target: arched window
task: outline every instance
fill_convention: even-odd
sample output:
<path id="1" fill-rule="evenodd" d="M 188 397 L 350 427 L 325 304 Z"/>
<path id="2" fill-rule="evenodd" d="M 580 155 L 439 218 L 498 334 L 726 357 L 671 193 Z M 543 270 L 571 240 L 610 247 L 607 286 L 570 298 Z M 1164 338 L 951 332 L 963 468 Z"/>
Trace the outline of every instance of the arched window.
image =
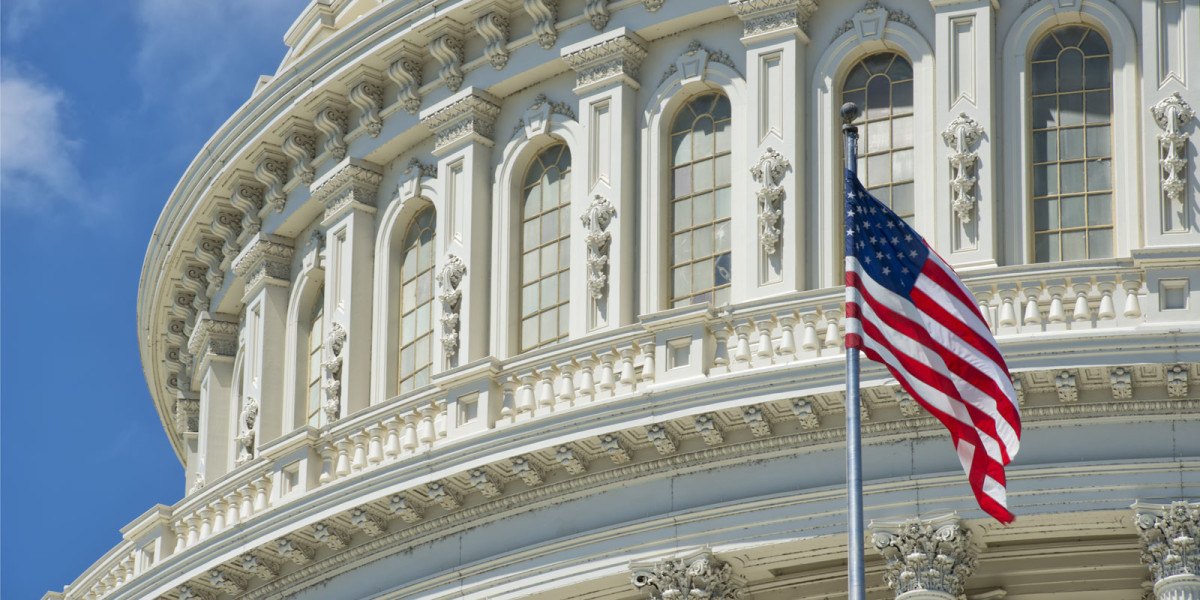
<path id="1" fill-rule="evenodd" d="M 400 343 L 397 393 L 403 393 L 428 384 L 431 376 L 433 349 L 433 333 L 432 316 L 434 292 L 434 245 L 435 215 L 432 207 L 427 207 L 419 212 L 408 227 L 401 252 L 400 283 L 401 287 L 399 339 Z"/>
<path id="2" fill-rule="evenodd" d="M 521 255 L 521 324 L 519 348 L 522 352 L 557 342 L 567 337 L 569 318 L 569 282 L 570 184 L 571 154 L 565 143 L 557 143 L 539 152 L 528 169 L 522 186 L 520 247 Z"/>
<path id="3" fill-rule="evenodd" d="M 308 322 L 307 339 L 307 372 L 305 381 L 307 389 L 307 406 L 306 411 L 307 423 L 315 427 L 321 426 L 323 420 L 321 411 L 322 401 L 321 395 L 324 323 L 324 290 L 322 286 L 316 295 L 313 301 L 311 316 Z"/>
<path id="4" fill-rule="evenodd" d="M 843 86 L 843 102 L 853 102 L 860 107 L 861 113 L 855 124 L 859 127 L 860 141 L 858 160 L 858 176 L 868 191 L 911 225 L 914 221 L 914 145 L 913 70 L 908 58 L 893 52 L 883 52 L 867 56 L 851 68 Z"/>
<path id="5" fill-rule="evenodd" d="M 1071 25 L 1057 28 L 1045 35 L 1037 44 L 1031 58 L 1031 139 L 1033 238 L 1034 261 L 1041 262 L 1109 257 L 1113 255 L 1113 204 L 1111 132 L 1112 114 L 1110 52 L 1108 43 L 1098 32 L 1086 26 Z"/>
<path id="6" fill-rule="evenodd" d="M 707 302 L 720 306 L 729 303 L 731 280 L 730 228 L 731 208 L 731 108 L 729 99 L 721 93 L 709 92 L 690 99 L 678 112 L 671 127 L 670 244 L 669 261 L 671 281 L 669 307 Z"/>

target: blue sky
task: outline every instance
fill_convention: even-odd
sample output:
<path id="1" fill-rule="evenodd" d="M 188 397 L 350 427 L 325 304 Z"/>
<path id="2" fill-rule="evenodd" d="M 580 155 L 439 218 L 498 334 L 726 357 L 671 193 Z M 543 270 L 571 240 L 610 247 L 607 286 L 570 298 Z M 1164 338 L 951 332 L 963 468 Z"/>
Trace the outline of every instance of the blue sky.
<path id="1" fill-rule="evenodd" d="M 281 36 L 308 0 L 4 0 L 0 7 L 0 375 L 0 597 L 38 599 L 46 590 L 60 590 L 121 539 L 118 530 L 156 503 L 173 504 L 184 493 L 183 473 L 153 408 L 139 362 L 135 324 L 137 287 L 146 246 L 164 202 L 190 161 L 215 130 L 249 95 L 259 74 L 273 73 L 285 50 Z"/>

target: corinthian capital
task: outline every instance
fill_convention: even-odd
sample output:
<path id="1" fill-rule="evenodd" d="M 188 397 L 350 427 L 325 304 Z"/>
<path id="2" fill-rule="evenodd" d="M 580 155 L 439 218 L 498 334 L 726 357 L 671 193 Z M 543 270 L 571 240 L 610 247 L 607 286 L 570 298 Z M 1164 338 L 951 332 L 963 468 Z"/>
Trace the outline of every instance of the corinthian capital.
<path id="1" fill-rule="evenodd" d="M 1148 565 L 1155 580 L 1154 591 L 1159 600 L 1200 600 L 1200 548 L 1197 543 L 1200 536 L 1200 502 L 1177 501 L 1170 504 L 1149 504 L 1138 502 L 1132 506 L 1135 512 L 1135 522 L 1142 544 L 1141 560 Z"/>
<path id="2" fill-rule="evenodd" d="M 371 163 L 357 159 L 350 158 L 345 160 L 312 186 L 311 196 L 313 200 L 325 206 L 324 220 L 329 223 L 351 206 L 368 207 L 373 212 L 379 185 L 382 179 L 381 169 Z"/>
<path id="3" fill-rule="evenodd" d="M 885 560 L 885 581 L 895 592 L 897 600 L 954 600 L 962 594 L 965 581 L 973 571 L 976 563 L 976 550 L 967 531 L 961 528 L 958 516 L 953 514 L 926 520 L 913 519 L 901 522 L 870 523 L 873 544 Z"/>
<path id="4" fill-rule="evenodd" d="M 470 87 L 426 110 L 421 112 L 420 119 L 436 136 L 434 155 L 441 156 L 467 143 L 478 142 L 490 147 L 493 143 L 495 121 L 500 111 L 499 102 L 490 94 L 483 90 Z"/>
<path id="5" fill-rule="evenodd" d="M 576 93 L 581 94 L 619 82 L 637 89 L 639 85 L 637 79 L 639 68 L 648 51 L 644 40 L 636 34 L 622 27 L 606 33 L 563 48 L 561 54 L 563 60 L 577 73 Z"/>
<path id="6" fill-rule="evenodd" d="M 673 558 L 645 565 L 633 565 L 632 583 L 637 588 L 646 592 L 651 600 L 669 600 L 702 598 L 708 600 L 738 600 L 744 596 L 745 582 L 734 573 L 731 565 L 716 558 L 706 549 L 680 558 Z"/>

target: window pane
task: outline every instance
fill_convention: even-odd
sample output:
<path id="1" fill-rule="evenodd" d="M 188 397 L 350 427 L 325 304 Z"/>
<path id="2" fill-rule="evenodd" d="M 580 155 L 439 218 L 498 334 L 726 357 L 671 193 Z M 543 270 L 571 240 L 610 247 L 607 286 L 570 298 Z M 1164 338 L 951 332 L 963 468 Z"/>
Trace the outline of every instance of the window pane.
<path id="1" fill-rule="evenodd" d="M 1107 159 L 1093 160 L 1088 162 L 1087 173 L 1088 189 L 1092 191 L 1098 191 L 1111 190 L 1111 161 Z"/>
<path id="2" fill-rule="evenodd" d="M 1064 94 L 1059 96 L 1059 116 L 1061 120 L 1060 126 L 1073 126 L 1083 124 L 1083 101 L 1084 95 L 1081 93 L 1073 93 L 1071 94 Z"/>
<path id="3" fill-rule="evenodd" d="M 1089 92 L 1086 95 L 1086 114 L 1085 118 L 1088 123 L 1108 123 L 1111 119 L 1111 112 L 1110 93 L 1106 89 L 1105 91 Z"/>
<path id="4" fill-rule="evenodd" d="M 679 264 L 690 261 L 692 257 L 691 246 L 691 232 L 684 232 L 674 236 L 672 246 L 673 250 L 673 254 L 671 262 L 674 264 Z"/>
<path id="5" fill-rule="evenodd" d="M 693 183 L 693 192 L 713 189 L 713 160 L 703 160 L 695 163 L 694 162 L 692 179 Z"/>
<path id="6" fill-rule="evenodd" d="M 892 164 L 893 168 L 892 173 L 892 181 L 900 181 L 911 180 L 913 177 L 913 150 L 900 150 L 892 154 L 893 159 Z"/>
<path id="7" fill-rule="evenodd" d="M 731 246 L 730 222 L 728 221 L 715 223 L 713 236 L 714 238 L 714 249 L 717 253 L 730 251 Z"/>
<path id="8" fill-rule="evenodd" d="M 1032 150 L 1033 162 L 1038 163 L 1057 159 L 1058 154 L 1057 147 L 1057 137 L 1055 129 L 1054 130 L 1038 131 L 1033 132 L 1032 139 L 1033 146 Z"/>
<path id="9" fill-rule="evenodd" d="M 718 187 L 729 185 L 731 182 L 731 154 L 726 154 L 716 158 L 714 166 L 715 186 Z"/>
<path id="10" fill-rule="evenodd" d="M 1086 59 L 1084 77 L 1085 89 L 1106 89 L 1110 87 L 1110 75 L 1109 60 L 1107 56 L 1101 56 Z"/>
<path id="11" fill-rule="evenodd" d="M 713 254 L 713 230 L 711 225 L 698 228 L 693 233 L 694 252 L 697 257 L 706 257 Z"/>
<path id="12" fill-rule="evenodd" d="M 525 199 L 523 213 L 523 218 L 526 219 L 532 218 L 541 212 L 541 186 L 535 185 L 525 190 Z"/>
<path id="13" fill-rule="evenodd" d="M 888 153 L 875 156 L 869 156 L 867 159 L 867 186 L 872 187 L 885 184 L 890 181 L 890 167 L 891 157 Z"/>
<path id="14" fill-rule="evenodd" d="M 892 191 L 892 209 L 899 215 L 906 215 L 915 213 L 913 195 L 914 183 L 908 183 L 893 186 Z"/>
<path id="15" fill-rule="evenodd" d="M 692 223 L 691 216 L 691 198 L 687 198 L 673 202 L 673 209 L 674 213 L 673 218 L 674 230 L 677 231 L 690 228 Z"/>
<path id="16" fill-rule="evenodd" d="M 1109 258 L 1113 256 L 1113 248 L 1112 229 L 1106 228 L 1102 229 L 1093 229 L 1088 232 L 1088 247 L 1089 255 L 1093 258 Z"/>
<path id="17" fill-rule="evenodd" d="M 693 264 L 693 291 L 708 290 L 712 288 L 714 280 L 713 273 L 713 259 L 707 259 Z"/>
<path id="18" fill-rule="evenodd" d="M 713 221 L 713 192 L 703 193 L 692 198 L 693 212 L 693 223 L 705 223 Z"/>
<path id="19" fill-rule="evenodd" d="M 722 122 L 718 122 L 715 126 L 715 148 L 717 153 L 728 152 L 731 150 L 731 122 L 727 120 Z"/>
<path id="20" fill-rule="evenodd" d="M 1034 95 L 1052 93 L 1056 91 L 1056 82 L 1057 66 L 1055 62 L 1041 62 L 1032 64 L 1032 71 L 1031 75 L 1032 85 L 1032 92 Z"/>
<path id="21" fill-rule="evenodd" d="M 1033 169 L 1034 180 L 1033 189 L 1034 196 L 1044 196 L 1057 193 L 1058 171 L 1057 164 L 1051 164 L 1034 166 Z"/>
<path id="22" fill-rule="evenodd" d="M 1083 55 L 1076 49 L 1066 49 L 1060 55 L 1058 61 L 1058 92 L 1070 92 L 1083 90 Z"/>
<path id="23" fill-rule="evenodd" d="M 1058 125 L 1057 112 L 1057 96 L 1035 97 L 1032 102 L 1031 123 L 1033 129 L 1043 129 L 1049 127 L 1053 127 Z"/>
<path id="24" fill-rule="evenodd" d="M 1034 225 L 1035 231 L 1042 231 L 1058 229 L 1058 199 L 1052 198 L 1041 199 L 1035 200 L 1033 204 L 1034 210 Z"/>
<path id="25" fill-rule="evenodd" d="M 705 117 L 697 120 L 693 133 L 693 158 L 697 159 L 714 155 L 715 146 L 713 122 L 711 118 Z"/>
<path id="26" fill-rule="evenodd" d="M 1062 261 L 1079 260 L 1087 259 L 1086 232 L 1082 230 L 1076 230 L 1074 231 L 1064 231 L 1061 236 Z"/>
<path id="27" fill-rule="evenodd" d="M 731 188 L 726 187 L 715 191 L 715 203 L 714 214 L 716 219 L 725 219 L 730 218 L 731 212 Z"/>
<path id="28" fill-rule="evenodd" d="M 691 165 L 677 168 L 674 173 L 674 197 L 678 198 L 692 194 L 691 179 Z"/>
<path id="29" fill-rule="evenodd" d="M 689 133 L 671 135 L 672 155 L 673 164 L 681 164 L 691 162 L 691 141 Z"/>
<path id="30" fill-rule="evenodd" d="M 1061 129 L 1059 136 L 1060 144 L 1060 150 L 1059 159 L 1064 160 L 1082 159 L 1084 156 L 1084 132 L 1083 128 Z"/>
<path id="31" fill-rule="evenodd" d="M 1112 200 L 1110 194 L 1093 194 L 1088 196 L 1088 226 L 1106 226 L 1112 224 Z"/>
<path id="32" fill-rule="evenodd" d="M 866 129 L 866 149 L 868 153 L 873 153 L 887 150 L 891 148 L 890 121 L 887 120 L 868 123 Z"/>
<path id="33" fill-rule="evenodd" d="M 869 81 L 867 89 L 867 104 L 866 117 L 868 120 L 886 117 L 890 114 L 890 99 L 891 85 L 889 80 L 884 76 L 876 76 Z"/>
<path id="34" fill-rule="evenodd" d="M 1085 190 L 1084 176 L 1085 166 L 1083 162 L 1073 162 L 1069 163 L 1062 163 L 1060 169 L 1060 178 L 1061 192 L 1065 194 L 1070 193 L 1077 193 Z"/>
<path id="35" fill-rule="evenodd" d="M 1045 234 L 1037 234 L 1035 237 L 1035 262 L 1047 262 L 1060 260 L 1058 244 L 1058 233 L 1047 233 Z"/>
<path id="36" fill-rule="evenodd" d="M 1110 130 L 1109 126 L 1093 126 L 1087 128 L 1086 138 L 1086 149 L 1088 157 L 1106 157 L 1111 155 L 1110 138 Z"/>
<path id="37" fill-rule="evenodd" d="M 1083 227 L 1086 223 L 1085 215 L 1086 209 L 1086 202 L 1084 196 L 1066 196 L 1061 199 L 1061 206 L 1060 210 L 1061 220 L 1061 227 L 1066 228 Z"/>
<path id="38" fill-rule="evenodd" d="M 897 147 L 907 147 L 913 145 L 913 117 L 909 116 L 905 117 L 899 117 L 892 120 L 892 143 Z"/>

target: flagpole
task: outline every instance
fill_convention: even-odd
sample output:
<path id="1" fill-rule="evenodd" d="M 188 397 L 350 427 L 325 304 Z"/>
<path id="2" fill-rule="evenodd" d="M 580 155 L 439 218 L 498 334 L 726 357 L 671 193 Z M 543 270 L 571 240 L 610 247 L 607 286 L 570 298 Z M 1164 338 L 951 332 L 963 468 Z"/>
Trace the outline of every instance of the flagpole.
<path id="1" fill-rule="evenodd" d="M 848 531 L 848 600 L 865 600 L 864 535 L 862 497 L 862 472 L 861 449 L 859 372 L 859 352 L 857 348 L 846 348 L 846 427 L 847 453 L 847 509 Z M 852 124 L 860 112 L 859 106 L 849 102 L 842 106 L 841 111 L 843 122 L 842 130 L 844 138 L 845 165 L 851 174 L 857 177 L 857 154 L 858 128 Z"/>

